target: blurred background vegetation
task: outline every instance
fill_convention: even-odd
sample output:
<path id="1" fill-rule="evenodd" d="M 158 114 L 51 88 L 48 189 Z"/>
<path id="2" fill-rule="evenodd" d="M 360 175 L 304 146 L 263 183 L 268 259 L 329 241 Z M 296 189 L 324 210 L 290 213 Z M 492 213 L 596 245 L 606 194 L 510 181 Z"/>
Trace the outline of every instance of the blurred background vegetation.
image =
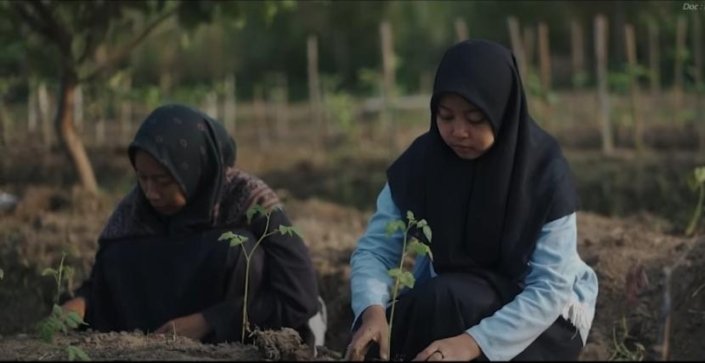
<path id="1" fill-rule="evenodd" d="M 514 50 L 519 62 L 532 116 L 558 138 L 572 161 L 587 209 L 613 215 L 645 210 L 685 223 L 692 210 L 692 193 L 686 180 L 692 168 L 702 163 L 705 139 L 702 25 L 705 19 L 703 2 L 663 1 L 222 1 L 1 1 L 0 9 L 0 151 L 32 146 L 40 153 L 55 154 L 62 149 L 74 168 L 61 182 L 78 183 L 93 193 L 106 183 L 92 170 L 100 161 L 87 156 L 107 147 L 123 150 L 140 122 L 152 108 L 167 102 L 183 102 L 200 108 L 220 120 L 253 153 L 282 147 L 288 157 L 298 150 L 310 158 L 323 153 L 336 163 L 353 163 L 365 153 L 380 149 L 369 172 L 358 176 L 335 169 L 319 184 L 300 175 L 279 176 L 268 181 L 284 188 L 290 180 L 301 180 L 300 194 L 321 195 L 325 182 L 340 186 L 328 188 L 330 197 L 358 207 L 371 207 L 378 187 L 384 182 L 384 168 L 413 138 L 428 127 L 428 103 L 436 66 L 446 48 L 464 38 L 482 38 L 496 41 Z M 20 181 L 6 164 L 2 177 L 7 185 Z M 684 10 L 685 3 L 701 7 L 695 10 Z M 284 165 L 297 165 L 278 154 Z"/>

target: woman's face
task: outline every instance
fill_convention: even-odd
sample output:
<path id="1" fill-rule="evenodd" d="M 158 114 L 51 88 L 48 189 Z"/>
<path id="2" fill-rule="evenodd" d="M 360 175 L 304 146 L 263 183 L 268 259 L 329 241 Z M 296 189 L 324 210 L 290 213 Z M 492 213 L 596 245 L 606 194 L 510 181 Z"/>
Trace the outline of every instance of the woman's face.
<path id="1" fill-rule="evenodd" d="M 183 208 L 186 204 L 186 195 L 181 189 L 178 183 L 173 177 L 170 172 L 149 154 L 143 151 L 138 150 L 135 155 L 135 161 L 134 166 L 140 188 L 151 205 L 158 213 L 165 215 L 173 215 Z"/>
<path id="2" fill-rule="evenodd" d="M 445 143 L 462 159 L 470 160 L 475 159 L 484 154 L 493 145 L 495 140 L 493 131 L 490 123 L 482 112 L 476 107 L 457 94 L 446 94 L 440 99 L 436 117 L 436 121 L 439 132 Z"/>

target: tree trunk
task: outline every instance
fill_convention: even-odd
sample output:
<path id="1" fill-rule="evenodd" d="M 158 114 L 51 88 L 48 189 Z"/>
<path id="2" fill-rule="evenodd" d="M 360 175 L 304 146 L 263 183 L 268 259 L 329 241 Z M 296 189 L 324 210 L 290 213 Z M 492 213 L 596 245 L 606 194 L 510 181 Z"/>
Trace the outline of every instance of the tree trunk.
<path id="1" fill-rule="evenodd" d="M 73 122 L 74 111 L 73 107 L 77 83 L 77 78 L 75 74 L 69 72 L 63 75 L 59 91 L 58 108 L 55 119 L 55 124 L 61 144 L 67 154 L 70 158 L 83 188 L 94 195 L 98 193 L 98 188 L 95 176 L 91 165 L 84 147 L 75 130 Z"/>

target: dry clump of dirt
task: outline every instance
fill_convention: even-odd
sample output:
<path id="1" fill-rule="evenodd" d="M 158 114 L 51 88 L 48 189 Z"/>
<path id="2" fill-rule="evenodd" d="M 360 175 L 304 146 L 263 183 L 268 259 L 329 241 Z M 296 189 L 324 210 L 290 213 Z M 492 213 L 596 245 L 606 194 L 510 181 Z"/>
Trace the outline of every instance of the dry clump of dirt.
<path id="1" fill-rule="evenodd" d="M 101 333 L 89 332 L 71 332 L 65 335 L 57 335 L 51 344 L 39 340 L 36 336 L 23 334 L 6 338 L 0 338 L 0 360 L 69 360 L 67 347 L 72 346 L 80 349 L 92 360 L 158 360 L 162 361 L 173 360 L 187 361 L 194 360 L 226 360 L 249 361 L 261 360 L 288 361 L 304 361 L 313 359 L 313 352 L 304 344 L 296 331 L 287 328 L 277 331 L 254 331 L 254 345 L 245 345 L 238 343 L 204 344 L 178 335 L 144 334 L 138 331 Z M 327 356 L 321 356 L 319 360 L 327 360 Z"/>

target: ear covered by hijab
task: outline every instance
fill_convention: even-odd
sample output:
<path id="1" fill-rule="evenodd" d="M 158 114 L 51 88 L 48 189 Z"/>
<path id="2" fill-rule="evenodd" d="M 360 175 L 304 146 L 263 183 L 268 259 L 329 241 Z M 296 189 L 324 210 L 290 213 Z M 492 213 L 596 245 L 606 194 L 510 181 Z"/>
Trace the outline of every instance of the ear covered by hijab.
<path id="1" fill-rule="evenodd" d="M 220 198 L 224 181 L 225 168 L 234 165 L 236 157 L 236 144 L 221 124 L 205 114 L 188 106 L 177 104 L 167 104 L 157 108 L 144 120 L 128 148 L 128 154 L 134 167 L 136 150 L 145 151 L 167 169 L 179 184 L 187 199 L 187 204 L 182 210 L 169 218 L 169 231 L 173 233 L 210 225 L 212 221 L 214 206 Z"/>
<path id="2" fill-rule="evenodd" d="M 539 127 L 528 114 L 525 95 L 514 57 L 508 49 L 494 42 L 483 40 L 469 40 L 454 45 L 446 51 L 437 69 L 431 101 L 431 123 L 429 131 L 418 137 L 412 144 L 387 170 L 388 181 L 394 201 L 404 216 L 407 209 L 413 211 L 417 218 L 425 218 L 433 231 L 433 241 L 430 245 L 434 255 L 434 269 L 439 272 L 466 271 L 476 269 L 490 269 L 517 281 L 526 273 L 528 260 L 534 249 L 539 232 L 544 224 L 574 212 L 577 207 L 577 197 L 569 167 L 555 139 Z M 474 160 L 462 160 L 442 141 L 436 123 L 438 103 L 442 96 L 449 93 L 460 95 L 483 112 L 491 124 L 496 141 L 487 152 Z"/>

